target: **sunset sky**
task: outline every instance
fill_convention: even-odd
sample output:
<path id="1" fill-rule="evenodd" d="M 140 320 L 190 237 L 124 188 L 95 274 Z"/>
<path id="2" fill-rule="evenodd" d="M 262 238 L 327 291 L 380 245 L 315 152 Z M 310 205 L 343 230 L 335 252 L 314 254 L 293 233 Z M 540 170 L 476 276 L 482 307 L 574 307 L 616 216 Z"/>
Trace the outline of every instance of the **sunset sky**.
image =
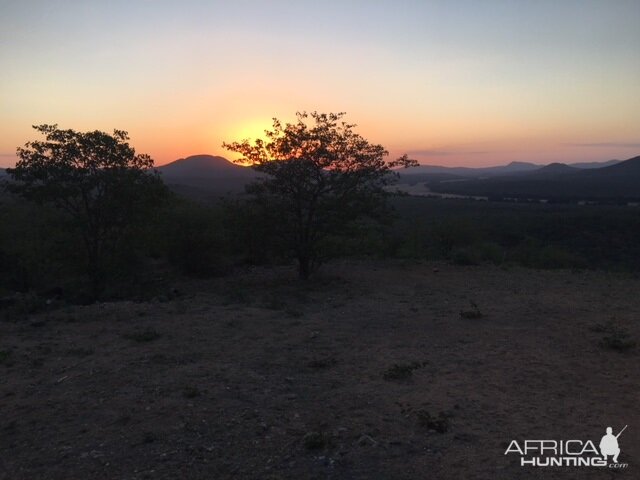
<path id="1" fill-rule="evenodd" d="M 516 160 L 542 163 L 618 159 L 640 155 L 640 0 L 464 1 L 349 1 L 296 1 L 32 0 L 0 0 L 0 167 L 15 164 L 15 148 L 36 137 L 32 124 L 51 123 L 79 130 L 127 130 L 137 151 L 151 154 L 158 165 L 199 152 L 232 156 L 221 147 L 222 142 L 257 136 L 270 125 L 272 116 L 291 121 L 298 110 L 343 111 L 369 141 L 383 144 L 394 156 L 407 152 L 422 163 L 449 165 L 494 165 Z"/>

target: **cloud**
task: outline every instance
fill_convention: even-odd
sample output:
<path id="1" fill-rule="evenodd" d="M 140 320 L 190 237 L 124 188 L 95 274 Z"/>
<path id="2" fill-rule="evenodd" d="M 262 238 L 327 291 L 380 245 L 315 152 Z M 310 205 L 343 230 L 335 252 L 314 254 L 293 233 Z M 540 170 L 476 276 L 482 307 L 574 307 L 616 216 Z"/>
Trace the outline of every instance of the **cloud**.
<path id="1" fill-rule="evenodd" d="M 561 145 L 576 147 L 596 147 L 594 148 L 603 147 L 607 147 L 630 148 L 640 148 L 640 143 L 610 142 L 601 142 L 597 143 L 565 143 Z"/>
<path id="2" fill-rule="evenodd" d="M 415 150 L 407 152 L 409 155 L 422 156 L 438 156 L 461 155 L 480 155 L 492 153 L 488 151 L 467 151 L 445 150 L 422 149 L 420 150 Z"/>

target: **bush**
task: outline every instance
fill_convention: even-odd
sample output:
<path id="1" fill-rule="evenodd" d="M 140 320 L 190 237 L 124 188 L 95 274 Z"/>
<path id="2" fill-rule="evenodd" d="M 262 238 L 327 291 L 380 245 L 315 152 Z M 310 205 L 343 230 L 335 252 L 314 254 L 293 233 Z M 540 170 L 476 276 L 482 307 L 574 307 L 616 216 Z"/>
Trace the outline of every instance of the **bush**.
<path id="1" fill-rule="evenodd" d="M 550 245 L 542 246 L 531 240 L 528 240 L 514 251 L 512 259 L 525 266 L 533 268 L 550 269 L 563 269 L 584 268 L 588 266 L 587 262 L 577 254 L 571 252 L 560 247 Z"/>
<path id="2" fill-rule="evenodd" d="M 464 248 L 458 248 L 454 249 L 451 253 L 451 262 L 455 265 L 465 266 L 476 265 L 481 264 L 480 259 L 477 254 L 477 251 L 470 247 Z"/>
<path id="3" fill-rule="evenodd" d="M 170 262 L 186 275 L 197 277 L 219 276 L 228 273 L 232 266 L 229 256 L 228 248 L 229 242 L 223 223 L 222 213 L 219 209 L 188 202 L 184 202 L 169 211 L 165 220 L 167 243 L 167 256 Z"/>

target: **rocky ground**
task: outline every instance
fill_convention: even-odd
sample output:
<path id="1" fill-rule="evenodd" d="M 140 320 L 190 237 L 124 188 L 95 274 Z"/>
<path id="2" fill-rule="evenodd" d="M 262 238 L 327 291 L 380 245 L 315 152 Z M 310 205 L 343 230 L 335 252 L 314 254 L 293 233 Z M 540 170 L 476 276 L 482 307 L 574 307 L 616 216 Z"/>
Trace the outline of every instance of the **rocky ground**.
<path id="1" fill-rule="evenodd" d="M 52 311 L 0 321 L 0 479 L 423 479 L 640 478 L 639 354 L 631 344 L 640 337 L 640 280 L 619 274 L 448 266 L 434 264 L 350 262 L 331 265 L 309 284 L 298 284 L 289 268 L 239 272 L 227 278 L 178 283 L 162 296 L 144 303 L 120 302 L 58 308 Z M 597 443 L 608 425 L 616 432 L 626 424 L 630 425 L 620 438 L 621 458 L 629 468 L 522 468 L 516 455 L 503 455 L 511 439 L 589 439 Z"/>

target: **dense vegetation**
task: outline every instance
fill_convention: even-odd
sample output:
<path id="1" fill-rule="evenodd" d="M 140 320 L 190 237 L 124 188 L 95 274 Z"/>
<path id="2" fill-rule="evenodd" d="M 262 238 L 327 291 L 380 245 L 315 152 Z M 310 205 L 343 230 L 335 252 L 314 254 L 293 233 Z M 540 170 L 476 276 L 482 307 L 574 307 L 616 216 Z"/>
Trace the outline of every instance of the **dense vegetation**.
<path id="1" fill-rule="evenodd" d="M 640 210 L 634 207 L 515 204 L 434 199 L 417 197 L 399 197 L 392 200 L 394 215 L 384 224 L 358 223 L 341 235 L 335 234 L 325 240 L 325 250 L 333 256 L 440 260 L 463 265 L 490 263 L 501 265 L 521 265 L 534 268 L 570 268 L 607 269 L 640 272 Z M 151 212 L 145 221 L 129 231 L 105 266 L 106 287 L 100 298 L 135 298 L 157 295 L 157 286 L 168 278 L 184 275 L 198 277 L 225 275 L 233 269 L 248 265 L 290 264 L 296 256 L 272 226 L 278 221 L 275 212 L 270 218 L 252 204 L 241 199 L 223 199 L 206 203 L 176 197 Z M 17 292 L 30 292 L 42 298 L 58 298 L 74 302 L 93 301 L 82 248 L 82 239 L 64 220 L 61 213 L 48 206 L 32 204 L 5 191 L 0 198 L 0 297 Z"/>
<path id="2" fill-rule="evenodd" d="M 137 154 L 129 144 L 126 132 L 78 132 L 47 125 L 34 127 L 46 140 L 28 142 L 19 152 L 20 160 L 0 185 L 0 305 L 14 302 L 16 293 L 34 299 L 35 309 L 41 301 L 89 302 L 109 298 L 140 298 L 153 296 L 178 276 L 208 277 L 224 275 L 243 265 L 268 265 L 297 262 L 300 277 L 306 279 L 321 262 L 334 257 L 364 257 L 446 261 L 463 266 L 490 263 L 503 266 L 514 264 L 535 268 L 583 268 L 640 271 L 640 211 L 637 207 L 612 205 L 526 204 L 394 196 L 389 210 L 387 187 L 396 176 L 389 168 L 413 164 L 406 156 L 391 162 L 383 160 L 387 152 L 352 131 L 353 126 L 340 121 L 342 114 L 314 114 L 298 114 L 298 123 L 282 125 L 276 119 L 267 141 L 225 144 L 260 174 L 247 187 L 247 195 L 192 199 L 169 191 L 158 175 L 149 156 Z M 609 167 L 617 172 L 623 163 Z"/>
<path id="3" fill-rule="evenodd" d="M 462 264 L 489 262 L 497 264 L 517 264 L 534 268 L 577 268 L 640 271 L 640 209 L 635 207 L 608 205 L 571 205 L 529 204 L 435 199 L 419 197 L 402 197 L 394 201 L 398 218 L 392 227 L 386 231 L 385 255 L 445 259 Z"/>

